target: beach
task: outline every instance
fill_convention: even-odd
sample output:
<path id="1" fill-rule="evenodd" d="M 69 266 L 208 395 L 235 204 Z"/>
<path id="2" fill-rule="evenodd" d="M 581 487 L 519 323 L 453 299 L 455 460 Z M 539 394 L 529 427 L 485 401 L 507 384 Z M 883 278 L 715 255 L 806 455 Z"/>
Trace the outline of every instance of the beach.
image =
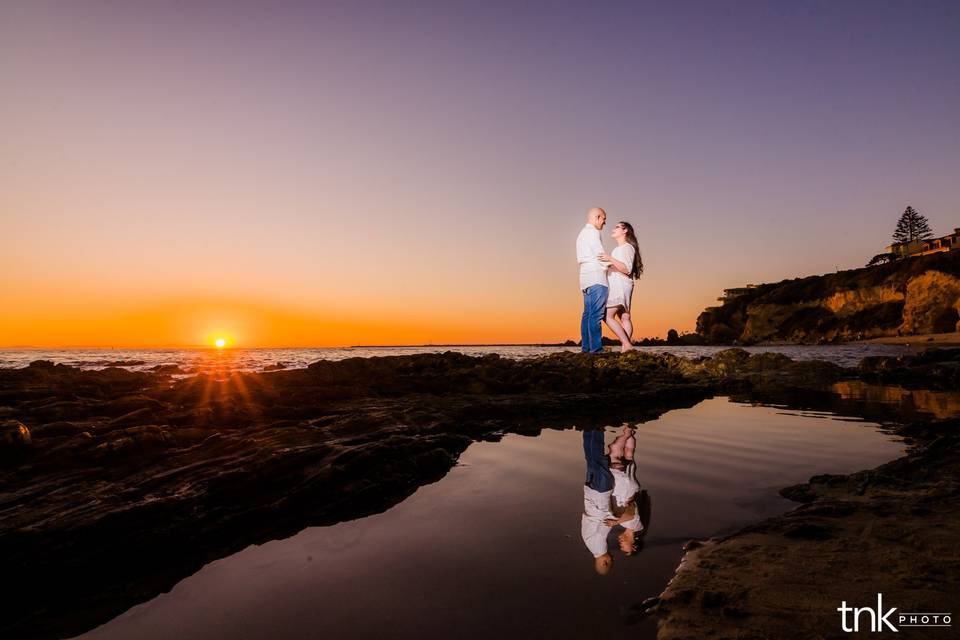
<path id="1" fill-rule="evenodd" d="M 893 336 L 877 338 L 861 341 L 861 343 L 908 346 L 916 346 L 920 345 L 929 346 L 953 346 L 960 345 L 960 332 L 950 332 L 952 333 L 929 334 L 905 336 L 899 337 Z"/>
<path id="2" fill-rule="evenodd" d="M 0 370 L 0 401 L 4 424 L 1 556 L 19 590 L 4 602 L 5 637 L 69 637 L 99 625 L 166 590 L 214 559 L 303 530 L 380 513 L 448 474 L 471 442 L 570 426 L 580 429 L 620 423 L 642 423 L 721 394 L 770 405 L 829 410 L 890 424 L 910 445 L 910 456 L 862 476 L 814 479 L 809 486 L 786 490 L 785 497 L 805 503 L 796 510 L 724 538 L 698 542 L 659 601 L 642 603 L 660 592 L 640 594 L 624 622 L 659 620 L 661 637 L 681 637 L 719 612 L 763 637 L 801 610 L 767 605 L 765 587 L 752 583 L 760 566 L 775 580 L 793 581 L 792 592 L 823 593 L 838 565 L 831 545 L 843 546 L 849 566 L 866 566 L 857 554 L 896 554 L 906 539 L 937 554 L 958 539 L 957 520 L 949 509 L 956 498 L 956 435 L 947 400 L 960 382 L 960 356 L 951 350 L 864 359 L 856 369 L 816 360 L 794 361 L 783 355 L 733 349 L 695 360 L 666 354 L 588 355 L 567 352 L 522 360 L 451 353 L 319 361 L 302 370 L 172 377 L 170 373 L 129 371 L 115 367 L 91 371 L 39 361 L 25 368 Z M 946 607 L 956 590 L 949 571 L 938 584 L 925 581 L 922 593 L 901 580 L 897 589 Z M 867 544 L 859 538 L 865 530 L 878 531 L 884 514 L 891 514 L 903 536 L 874 536 Z M 794 547 L 808 555 L 801 582 L 783 551 Z M 931 495 L 943 506 L 933 517 L 911 518 Z M 938 399 L 939 414 L 890 390 Z M 820 521 L 844 517 L 840 525 Z"/>

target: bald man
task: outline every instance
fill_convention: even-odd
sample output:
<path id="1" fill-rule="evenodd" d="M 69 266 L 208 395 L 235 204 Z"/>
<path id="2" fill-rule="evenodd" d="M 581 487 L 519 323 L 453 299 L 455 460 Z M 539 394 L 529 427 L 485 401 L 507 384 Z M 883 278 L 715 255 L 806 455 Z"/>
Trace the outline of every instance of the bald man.
<path id="1" fill-rule="evenodd" d="M 601 353 L 603 349 L 601 341 L 601 322 L 605 313 L 608 291 L 607 270 L 608 264 L 601 261 L 599 257 L 604 251 L 599 232 L 605 224 L 606 214 L 602 208 L 594 207 L 587 212 L 587 221 L 577 237 L 576 245 L 579 268 L 579 283 L 583 295 L 584 307 L 581 323 L 581 350 L 585 353 Z"/>

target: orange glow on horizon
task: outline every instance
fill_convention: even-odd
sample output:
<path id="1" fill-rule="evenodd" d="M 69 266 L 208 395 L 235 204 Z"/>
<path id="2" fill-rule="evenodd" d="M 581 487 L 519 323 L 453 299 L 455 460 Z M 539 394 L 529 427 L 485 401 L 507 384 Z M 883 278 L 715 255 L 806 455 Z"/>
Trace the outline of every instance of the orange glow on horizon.
<path id="1" fill-rule="evenodd" d="M 5 305 L 12 312 L 0 317 L 0 348 L 30 347 L 47 348 L 83 347 L 100 348 L 205 348 L 228 349 L 241 344 L 244 348 L 333 347 L 372 345 L 556 343 L 579 339 L 580 300 L 576 293 L 559 301 L 557 308 L 530 308 L 521 322 L 516 314 L 502 314 L 504 304 L 480 299 L 470 310 L 441 308 L 419 310 L 399 309 L 379 314 L 353 314 L 337 309 L 313 309 L 236 300 L 159 300 L 151 305 L 135 305 L 102 296 L 87 298 L 17 296 L 17 303 Z M 659 326 L 666 319 L 638 315 L 637 337 L 664 336 L 669 326 Z M 681 332 L 693 327 L 677 326 Z"/>

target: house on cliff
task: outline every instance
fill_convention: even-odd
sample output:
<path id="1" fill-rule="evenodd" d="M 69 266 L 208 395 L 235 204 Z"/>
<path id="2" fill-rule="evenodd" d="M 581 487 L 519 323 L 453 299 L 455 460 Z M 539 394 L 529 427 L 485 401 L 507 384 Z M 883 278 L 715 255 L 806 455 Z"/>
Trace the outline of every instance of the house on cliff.
<path id="1" fill-rule="evenodd" d="M 892 254 L 898 259 L 960 249 L 960 228 L 955 228 L 951 234 L 938 238 L 898 243 L 894 243 L 887 247 L 887 253 Z"/>
<path id="2" fill-rule="evenodd" d="M 757 286 L 753 284 L 748 284 L 743 287 L 728 288 L 723 290 L 723 295 L 716 300 L 721 302 L 726 302 L 741 296 L 751 293 Z"/>

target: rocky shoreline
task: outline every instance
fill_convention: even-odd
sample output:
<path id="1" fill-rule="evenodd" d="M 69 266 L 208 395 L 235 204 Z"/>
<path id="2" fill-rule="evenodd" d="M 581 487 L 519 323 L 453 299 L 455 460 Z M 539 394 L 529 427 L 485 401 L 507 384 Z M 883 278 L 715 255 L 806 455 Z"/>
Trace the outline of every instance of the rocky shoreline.
<path id="1" fill-rule="evenodd" d="M 887 422 L 891 432 L 903 437 L 909 445 L 908 455 L 872 469 L 846 475 L 818 475 L 805 483 L 781 489 L 781 496 L 802 504 L 798 508 L 717 539 L 690 541 L 676 575 L 661 595 L 636 607 L 639 615 L 656 615 L 659 639 L 706 638 L 747 640 L 775 638 L 846 638 L 837 607 L 844 601 L 855 606 L 874 606 L 881 592 L 888 607 L 896 606 L 900 612 L 932 611 L 955 612 L 960 608 L 960 557 L 956 551 L 960 536 L 960 420 L 956 417 L 897 423 L 903 417 L 888 410 L 868 410 L 872 418 Z M 953 352 L 933 352 L 915 357 L 867 359 L 859 367 L 860 378 L 918 388 L 958 389 Z M 923 635 L 940 629 L 903 629 L 916 637 L 941 637 Z M 951 416 L 960 415 L 954 404 Z"/>
<path id="2" fill-rule="evenodd" d="M 40 361 L 24 369 L 0 370 L 0 560 L 13 590 L 0 604 L 0 628 L 5 638 L 56 638 L 81 633 L 162 592 L 203 565 L 252 544 L 290 535 L 304 528 L 377 513 L 406 498 L 421 485 L 444 476 L 470 442 L 549 428 L 603 426 L 590 408 L 602 405 L 621 421 L 646 421 L 671 409 L 689 406 L 715 394 L 741 394 L 748 398 L 788 398 L 799 407 L 840 401 L 830 386 L 845 380 L 951 389 L 960 387 L 960 358 L 955 351 L 933 351 L 910 357 L 867 359 L 857 371 L 818 361 L 794 362 L 781 355 L 728 350 L 708 359 L 690 360 L 664 354 L 587 356 L 567 352 L 524 361 L 447 353 L 316 362 L 307 369 L 174 379 L 166 372 L 139 373 L 117 368 L 87 371 Z M 710 579 L 756 569 L 736 552 L 723 556 L 739 539 L 735 536 L 692 551 L 658 606 L 663 637 L 688 637 L 714 613 L 696 594 L 716 592 L 721 611 L 756 623 L 757 637 L 766 637 L 763 603 L 713 585 Z M 908 428 L 919 463 L 904 468 L 925 468 L 936 453 L 941 474 L 956 474 L 956 436 L 950 426 L 925 420 Z M 818 491 L 843 491 L 844 481 L 815 481 L 808 490 L 792 489 L 791 497 L 803 497 L 808 517 L 827 517 Z M 884 499 L 879 486 L 859 499 L 866 507 L 852 512 L 867 518 Z M 920 515 L 912 540 L 920 540 L 940 520 Z M 847 400 L 864 414 L 887 411 L 873 403 Z M 944 522 L 935 532 L 956 542 L 957 526 Z M 784 536 L 775 529 L 749 529 L 736 535 Z M 956 484 L 937 480 L 946 497 L 956 501 Z M 892 549 L 896 543 L 879 536 L 869 543 Z M 791 544 L 821 544 L 801 537 L 784 538 Z M 836 529 L 837 540 L 849 541 L 844 529 Z M 376 463 L 376 475 L 359 472 Z M 919 483 L 911 492 L 930 490 Z"/>

